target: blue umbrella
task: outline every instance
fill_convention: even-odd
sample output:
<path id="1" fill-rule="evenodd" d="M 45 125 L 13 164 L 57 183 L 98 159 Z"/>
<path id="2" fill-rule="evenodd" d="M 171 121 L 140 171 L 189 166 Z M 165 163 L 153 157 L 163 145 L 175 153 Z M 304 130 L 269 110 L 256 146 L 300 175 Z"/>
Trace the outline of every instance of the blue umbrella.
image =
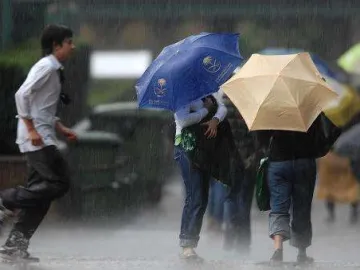
<path id="1" fill-rule="evenodd" d="M 228 34 L 200 33 L 202 34 L 192 36 L 164 48 L 157 58 L 151 64 L 137 82 L 135 86 L 139 105 L 140 108 L 159 108 L 174 111 L 188 104 L 193 101 L 208 95 L 217 91 L 222 84 L 229 79 L 233 72 L 240 64 L 242 60 L 239 50 L 239 34 Z"/>

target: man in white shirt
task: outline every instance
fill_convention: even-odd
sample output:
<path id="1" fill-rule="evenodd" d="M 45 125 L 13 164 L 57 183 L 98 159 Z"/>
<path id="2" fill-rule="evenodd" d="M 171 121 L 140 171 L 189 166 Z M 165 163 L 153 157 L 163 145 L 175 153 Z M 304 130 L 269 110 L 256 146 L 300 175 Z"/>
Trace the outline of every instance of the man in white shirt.
<path id="1" fill-rule="evenodd" d="M 25 187 L 12 188 L 0 192 L 0 201 L 1 217 L 8 211 L 20 210 L 18 218 L 5 244 L 0 251 L 1 256 L 11 259 L 18 257 L 31 259 L 27 251 L 30 239 L 45 216 L 53 200 L 62 196 L 69 190 L 70 177 L 67 163 L 57 148 L 56 130 L 72 141 L 76 140 L 76 134 L 68 128 L 64 126 L 56 116 L 57 107 L 61 94 L 62 79 L 60 73 L 63 68 L 62 63 L 70 57 L 75 47 L 72 41 L 73 32 L 68 28 L 60 25 L 49 25 L 43 31 L 41 41 L 43 56 L 31 69 L 25 81 L 16 93 L 15 98 L 18 115 L 17 143 L 21 152 L 25 154 L 29 169 L 28 181 Z"/>

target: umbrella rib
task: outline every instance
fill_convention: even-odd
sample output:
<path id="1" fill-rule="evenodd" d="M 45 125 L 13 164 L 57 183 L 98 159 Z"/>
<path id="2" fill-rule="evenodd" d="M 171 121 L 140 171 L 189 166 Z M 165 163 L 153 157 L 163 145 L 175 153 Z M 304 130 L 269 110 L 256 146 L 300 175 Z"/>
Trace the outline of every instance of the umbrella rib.
<path id="1" fill-rule="evenodd" d="M 203 36 L 199 36 L 192 41 L 190 42 L 193 43 L 197 41 L 210 35 L 212 34 L 208 32 L 203 32 L 204 35 Z M 184 40 L 186 40 L 185 38 Z"/>
<path id="2" fill-rule="evenodd" d="M 298 58 L 296 57 L 295 57 L 289 61 L 282 69 L 282 70 L 286 68 L 288 66 L 294 61 Z M 280 71 L 280 73 L 281 73 L 281 72 Z M 279 73 L 279 75 L 280 75 L 280 74 Z"/>
<path id="3" fill-rule="evenodd" d="M 307 80 L 299 78 L 293 77 L 290 75 L 286 75 L 280 74 L 281 77 L 294 80 L 300 81 L 308 83 L 313 83 L 314 85 L 316 84 L 320 84 L 320 82 L 318 82 L 314 81 L 314 82 Z"/>
<path id="4" fill-rule="evenodd" d="M 243 57 L 241 56 L 239 51 L 238 50 L 239 54 L 239 55 L 234 54 L 230 52 L 219 50 L 221 49 L 217 49 L 209 46 L 209 47 L 202 46 L 199 46 L 195 48 L 202 48 L 209 49 L 223 53 L 229 54 L 230 55 L 234 57 L 236 57 L 240 59 L 243 59 Z"/>
<path id="5" fill-rule="evenodd" d="M 259 105 L 257 110 L 256 115 L 252 123 L 253 123 L 252 127 L 253 126 L 257 119 L 259 114 L 258 113 L 260 109 L 264 103 L 267 99 L 271 92 L 270 90 L 269 92 L 263 100 Z M 273 85 L 272 83 L 271 87 L 268 88 L 271 89 L 274 87 L 274 86 L 277 80 L 274 80 Z M 266 75 L 258 75 L 258 77 L 264 76 L 268 76 Z"/>
<path id="6" fill-rule="evenodd" d="M 200 40 L 201 39 L 206 37 L 210 35 L 215 35 L 212 33 L 205 33 L 207 34 L 198 38 L 191 42 L 193 43 Z M 230 55 L 237 57 L 239 57 L 239 56 L 240 55 L 240 58 L 240 59 L 244 59 L 243 58 L 240 54 L 240 53 L 239 48 L 237 48 L 238 55 L 232 53 L 226 52 Z M 220 51 L 220 50 L 214 48 L 209 46 L 209 47 L 200 46 L 196 48 L 210 48 L 215 50 Z M 237 33 L 236 35 L 238 35 Z M 222 50 L 221 52 L 223 52 Z"/>
<path id="7" fill-rule="evenodd" d="M 289 90 L 289 93 L 292 99 L 297 106 L 296 105 L 296 109 L 301 117 L 301 121 L 303 125 L 304 129 L 305 131 L 306 129 L 306 127 L 303 118 L 304 120 L 303 115 L 300 109 L 299 108 L 295 98 L 294 97 L 291 91 Z M 283 76 L 281 75 L 278 77 L 281 78 L 282 81 L 285 86 L 289 89 L 288 85 L 287 84 L 283 78 Z"/>

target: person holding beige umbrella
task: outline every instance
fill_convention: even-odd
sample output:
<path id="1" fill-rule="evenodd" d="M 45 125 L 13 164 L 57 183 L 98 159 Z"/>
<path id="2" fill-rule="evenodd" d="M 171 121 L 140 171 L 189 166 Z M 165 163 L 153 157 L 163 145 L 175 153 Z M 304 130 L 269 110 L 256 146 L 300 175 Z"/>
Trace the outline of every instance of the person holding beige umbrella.
<path id="1" fill-rule="evenodd" d="M 297 263 L 310 263 L 314 260 L 307 256 L 306 250 L 312 243 L 311 207 L 316 178 L 316 159 L 326 154 L 330 147 L 339 135 L 339 130 L 322 112 L 325 107 L 337 97 L 336 93 L 329 88 L 312 61 L 309 53 L 300 53 L 285 55 L 252 55 L 245 65 L 230 79 L 220 87 L 238 109 L 245 121 L 250 131 L 257 131 L 256 134 L 262 146 L 268 149 L 267 182 L 270 194 L 269 235 L 274 241 L 275 252 L 269 261 L 273 264 L 283 263 L 283 242 L 289 239 L 291 244 L 298 249 Z M 325 129 L 324 120 L 329 124 L 330 128 Z M 290 223 L 290 213 L 292 218 Z"/>

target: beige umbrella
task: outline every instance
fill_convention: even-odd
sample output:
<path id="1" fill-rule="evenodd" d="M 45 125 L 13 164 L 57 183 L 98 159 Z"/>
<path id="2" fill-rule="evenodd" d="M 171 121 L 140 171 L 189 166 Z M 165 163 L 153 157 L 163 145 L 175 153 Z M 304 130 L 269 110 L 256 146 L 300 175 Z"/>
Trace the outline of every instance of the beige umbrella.
<path id="1" fill-rule="evenodd" d="M 253 54 L 243 67 L 230 79 L 220 87 L 238 109 L 250 130 L 289 130 L 306 132 L 316 118 L 326 106 L 336 99 L 337 95 L 335 91 L 331 90 L 320 74 L 308 53 L 297 53 L 299 54 L 281 55 L 267 55 Z"/>

